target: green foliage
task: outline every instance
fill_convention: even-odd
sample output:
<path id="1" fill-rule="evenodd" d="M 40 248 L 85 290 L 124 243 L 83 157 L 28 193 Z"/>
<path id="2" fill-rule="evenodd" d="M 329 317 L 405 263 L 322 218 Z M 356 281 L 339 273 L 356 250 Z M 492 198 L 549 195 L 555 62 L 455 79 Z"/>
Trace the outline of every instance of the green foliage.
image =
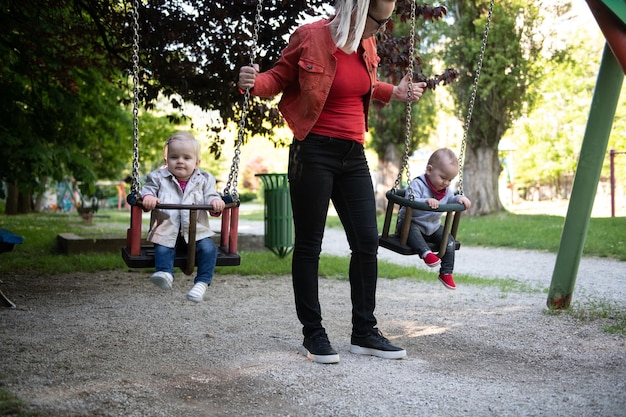
<path id="1" fill-rule="evenodd" d="M 500 212 L 492 215 L 476 217 L 463 217 L 461 221 L 458 236 L 463 245 L 474 246 L 505 247 L 534 250 L 546 250 L 552 252 L 557 252 L 559 247 L 564 218 L 559 216 L 537 215 L 518 215 L 505 212 Z M 595 256 L 616 258 L 622 261 L 626 261 L 626 228 L 626 217 L 614 218 L 591 218 L 583 251 L 584 256 Z M 611 235 L 611 239 L 606 238 Z"/>
<path id="2" fill-rule="evenodd" d="M 256 192 L 252 192 L 248 191 L 250 192 L 245 192 L 239 193 L 239 199 L 241 203 L 250 202 L 255 200 L 259 197 L 258 196 Z"/>
<path id="3" fill-rule="evenodd" d="M 585 131 L 604 42 L 601 32 L 595 25 L 574 26 L 557 34 L 563 39 L 555 38 L 554 42 L 561 45 L 566 45 L 566 49 L 556 51 L 553 59 L 545 63 L 546 76 L 539 81 L 536 87 L 542 94 L 534 111 L 514 125 L 504 137 L 518 148 L 513 155 L 515 159 L 515 181 L 519 188 L 527 189 L 536 186 L 538 182 L 546 186 L 551 186 L 559 196 L 567 196 L 568 188 L 564 188 L 563 179 L 572 178 L 576 170 L 580 150 Z M 609 148 L 626 151 L 626 103 L 626 90 L 622 89 L 611 136 L 609 140 Z M 617 184 L 626 182 L 626 160 L 617 158 L 616 163 Z M 610 175 L 609 160 L 608 155 L 604 163 L 602 176 L 606 178 Z"/>
<path id="4" fill-rule="evenodd" d="M 218 155 L 223 139 L 221 134 L 223 127 L 240 118 L 241 95 L 235 87 L 238 75 L 238 68 L 250 64 L 250 50 L 258 45 L 251 45 L 252 35 L 256 11 L 256 2 L 247 2 L 188 0 L 184 2 L 140 2 L 139 14 L 141 31 L 140 60 L 147 69 L 141 71 L 141 98 L 150 105 L 162 94 L 171 98 L 174 105 L 179 104 L 177 95 L 185 101 L 194 103 L 204 110 L 219 110 L 222 123 L 218 122 L 211 128 L 215 145 L 211 152 Z M 288 36 L 298 24 L 298 20 L 312 14 L 327 2 L 321 0 L 307 1 L 263 1 L 262 16 L 259 27 L 258 43 L 263 53 L 255 56 L 262 70 L 267 70 L 279 57 Z M 246 129 L 270 137 L 273 127 L 281 125 L 282 120 L 276 108 L 267 101 L 254 99 L 251 103 Z"/>
<path id="5" fill-rule="evenodd" d="M 441 20 L 445 15 L 443 8 L 423 5 L 417 9 L 416 17 L 419 27 L 416 28 L 415 41 L 415 50 L 413 58 L 414 77 L 413 82 L 425 81 L 433 91 L 437 85 L 450 83 L 457 74 L 453 71 L 446 71 L 437 67 L 437 51 L 433 51 L 433 46 L 441 36 L 443 24 Z M 387 24 L 387 30 L 379 36 L 378 53 L 381 59 L 379 79 L 395 85 L 407 73 L 409 62 L 404 54 L 408 51 L 411 20 L 409 2 L 399 2 L 392 23 Z M 398 154 L 403 155 L 405 151 L 405 142 L 407 138 L 406 103 L 393 101 L 385 106 L 375 104 L 369 115 L 370 130 L 373 139 L 369 145 L 382 157 L 386 154 L 388 144 L 396 145 Z M 409 154 L 427 140 L 436 127 L 436 106 L 434 94 L 427 90 L 416 105 L 411 105 L 411 123 L 409 127 Z"/>
<path id="6" fill-rule="evenodd" d="M 3 92 L 0 96 L 0 133 L 5 140 L 0 150 L 0 159 L 6 162 L 0 166 L 0 178 L 19 187 L 22 194 L 40 191 L 46 177 L 59 180 L 68 174 L 91 186 L 98 176 L 117 174 L 121 169 L 119 153 L 124 140 L 122 130 L 129 122 L 128 114 L 119 104 L 119 89 L 110 81 L 119 79 L 120 74 L 102 46 L 97 25 L 86 12 L 81 12 L 68 3 L 35 1 L 3 8 L 0 17 L 0 54 L 5 57 L 0 64 L 0 78 Z"/>
<path id="7" fill-rule="evenodd" d="M 480 76 L 479 92 L 476 97 L 470 130 L 468 134 L 468 148 L 487 147 L 496 148 L 503 134 L 522 113 L 525 108 L 532 108 L 537 92 L 530 86 L 539 79 L 542 73 L 541 62 L 538 58 L 541 50 L 541 44 L 537 42 L 536 28 L 540 22 L 536 3 L 519 0 L 494 1 L 493 13 Z M 448 0 L 446 4 L 453 13 L 449 31 L 449 42 L 445 50 L 445 60 L 447 65 L 456 67 L 462 75 L 451 87 L 459 119 L 464 121 L 478 63 L 487 15 L 489 1 Z"/>

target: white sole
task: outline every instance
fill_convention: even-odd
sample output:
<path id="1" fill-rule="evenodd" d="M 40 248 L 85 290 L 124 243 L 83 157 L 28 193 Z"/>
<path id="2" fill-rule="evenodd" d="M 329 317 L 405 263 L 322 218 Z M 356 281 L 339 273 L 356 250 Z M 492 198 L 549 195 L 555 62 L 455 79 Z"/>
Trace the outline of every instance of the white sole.
<path id="1" fill-rule="evenodd" d="M 299 353 L 306 357 L 310 360 L 317 363 L 328 364 L 332 364 L 339 363 L 339 354 L 331 355 L 316 355 L 309 352 L 304 346 L 300 346 Z"/>
<path id="2" fill-rule="evenodd" d="M 350 345 L 350 352 L 355 354 L 376 356 L 385 359 L 401 359 L 406 357 L 406 350 L 394 351 L 383 351 L 375 349 L 370 348 L 366 348 L 356 345 Z"/>

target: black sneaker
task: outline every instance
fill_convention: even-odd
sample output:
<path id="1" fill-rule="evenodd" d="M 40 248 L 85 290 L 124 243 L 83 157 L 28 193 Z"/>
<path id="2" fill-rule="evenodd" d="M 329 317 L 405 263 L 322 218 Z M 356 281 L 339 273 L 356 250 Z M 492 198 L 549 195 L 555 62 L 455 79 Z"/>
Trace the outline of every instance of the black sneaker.
<path id="1" fill-rule="evenodd" d="M 374 329 L 374 331 L 367 335 L 362 337 L 352 335 L 351 340 L 350 352 L 356 354 L 371 355 L 387 359 L 403 359 L 406 355 L 406 351 L 399 347 L 392 345 L 387 338 L 386 339 L 378 329 Z"/>
<path id="2" fill-rule="evenodd" d="M 321 332 L 304 338 L 303 344 L 300 348 L 300 353 L 312 361 L 319 363 L 328 364 L 339 363 L 339 356 L 337 353 L 332 347 L 325 332 Z"/>

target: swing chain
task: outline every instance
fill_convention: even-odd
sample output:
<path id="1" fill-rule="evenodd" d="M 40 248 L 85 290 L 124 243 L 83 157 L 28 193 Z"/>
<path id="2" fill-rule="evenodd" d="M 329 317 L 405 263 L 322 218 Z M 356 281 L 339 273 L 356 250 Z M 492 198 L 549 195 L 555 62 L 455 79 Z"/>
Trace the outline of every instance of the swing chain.
<path id="1" fill-rule="evenodd" d="M 138 122 L 139 100 L 138 96 L 139 72 L 139 0 L 133 0 L 132 12 L 133 26 L 132 59 L 133 98 L 133 162 L 131 180 L 131 195 L 138 196 L 139 192 L 139 135 Z"/>
<path id="2" fill-rule="evenodd" d="M 409 169 L 409 152 L 410 144 L 411 124 L 412 112 L 413 70 L 414 72 L 413 60 L 415 39 L 416 1 L 411 1 L 411 23 L 409 39 L 410 39 L 408 55 L 409 57 L 408 69 L 407 70 L 410 75 L 408 82 L 405 121 L 406 119 L 405 134 L 404 153 L 401 168 L 396 179 L 394 187 L 394 191 L 398 189 L 402 188 L 402 180 L 403 172 L 406 171 L 407 181 L 408 183 L 411 179 Z M 409 189 L 409 199 L 413 201 L 414 197 Z"/>
<path id="3" fill-rule="evenodd" d="M 463 196 L 463 173 L 464 159 L 468 134 L 471 120 L 477 92 L 477 88 L 483 61 L 493 9 L 494 0 L 490 0 L 490 4 L 487 19 L 485 24 L 480 52 L 472 88 L 471 97 L 469 102 L 467 116 L 465 122 L 463 136 L 461 143 L 458 160 L 459 160 L 459 171 L 458 178 L 459 176 L 458 190 L 459 194 Z"/>
<path id="4" fill-rule="evenodd" d="M 238 133 L 232 165 L 224 191 L 224 195 L 228 195 L 232 194 L 233 198 L 238 198 L 237 189 L 239 164 L 242 144 L 243 144 L 249 104 L 251 98 L 250 89 L 246 89 L 242 105 L 242 113 L 238 125 Z M 258 42 L 260 27 L 260 22 L 263 4 L 262 5 L 262 0 L 257 0 L 252 42 L 250 49 L 250 66 L 254 66 L 256 59 L 256 49 Z"/>

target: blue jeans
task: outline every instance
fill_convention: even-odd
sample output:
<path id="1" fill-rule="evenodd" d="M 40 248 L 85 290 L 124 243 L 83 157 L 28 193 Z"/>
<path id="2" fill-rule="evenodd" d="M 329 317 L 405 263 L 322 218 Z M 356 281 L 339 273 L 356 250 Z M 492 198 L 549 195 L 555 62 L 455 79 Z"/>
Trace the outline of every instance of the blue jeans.
<path id="1" fill-rule="evenodd" d="M 430 235 L 425 235 L 416 227 L 412 225 L 408 236 L 407 243 L 410 247 L 418 251 L 421 257 L 426 252 L 431 250 L 427 242 L 434 243 L 439 247 L 443 238 L 444 227 L 440 225 L 439 229 Z M 452 235 L 448 235 L 446 250 L 445 254 L 441 259 L 440 274 L 451 274 L 453 271 L 455 256 L 455 241 Z"/>
<path id="2" fill-rule="evenodd" d="M 197 273 L 193 283 L 203 282 L 210 286 L 212 281 L 217 258 L 217 249 L 211 238 L 204 238 L 196 242 L 196 253 Z M 176 248 L 170 248 L 162 245 L 154 244 L 155 252 L 155 270 L 167 272 L 174 275 L 174 262 L 177 248 L 182 247 L 186 247 L 186 243 L 180 235 L 176 244 Z"/>
<path id="3" fill-rule="evenodd" d="M 295 229 L 295 239 L 292 263 L 292 276 L 297 316 L 302 324 L 304 337 L 311 336 L 323 330 L 321 310 L 318 293 L 318 278 L 319 260 L 329 204 L 331 199 L 343 225 L 351 251 L 349 273 L 352 307 L 352 333 L 360 337 L 371 332 L 377 322 L 374 316 L 377 275 L 377 260 L 378 238 L 374 192 L 370 173 L 362 145 L 354 141 L 337 139 L 310 134 L 304 141 L 294 140 L 290 148 L 288 174 Z"/>

